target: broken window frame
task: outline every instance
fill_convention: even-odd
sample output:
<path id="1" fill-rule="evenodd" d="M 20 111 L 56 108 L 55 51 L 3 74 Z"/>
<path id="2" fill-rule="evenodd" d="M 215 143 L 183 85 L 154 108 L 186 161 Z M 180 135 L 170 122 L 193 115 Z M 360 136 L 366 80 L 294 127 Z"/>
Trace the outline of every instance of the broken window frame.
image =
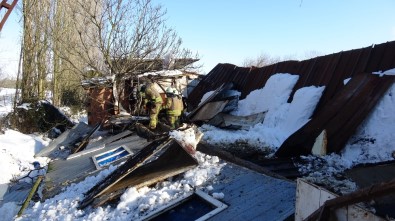
<path id="1" fill-rule="evenodd" d="M 94 163 L 97 170 L 99 170 L 111 164 L 127 157 L 133 154 L 129 149 L 123 146 L 117 146 L 119 147 L 112 148 L 112 149 L 102 153 L 92 156 L 92 159 Z M 127 152 L 127 154 L 110 162 L 105 164 L 106 165 L 100 165 L 100 162 L 104 161 L 112 157 L 119 155 L 125 152 Z M 108 153 L 116 151 L 116 150 L 120 149 L 121 147 L 123 150 L 124 151 L 120 151 L 105 157 L 103 159 L 97 160 L 98 157 L 108 154 Z"/>
<path id="2" fill-rule="evenodd" d="M 224 210 L 229 206 L 226 204 L 216 199 L 204 192 L 200 190 L 196 190 L 178 199 L 170 204 L 160 207 L 152 212 L 141 218 L 137 221 L 143 221 L 150 220 L 182 204 L 187 201 L 195 195 L 195 194 L 203 200 L 216 208 L 214 209 L 195 220 L 196 221 L 205 221 Z"/>

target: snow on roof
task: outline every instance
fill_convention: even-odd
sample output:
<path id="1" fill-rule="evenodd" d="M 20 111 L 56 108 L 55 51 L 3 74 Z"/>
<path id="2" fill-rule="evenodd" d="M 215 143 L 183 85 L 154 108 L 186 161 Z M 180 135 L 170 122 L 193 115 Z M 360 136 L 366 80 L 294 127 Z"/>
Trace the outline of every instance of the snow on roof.
<path id="1" fill-rule="evenodd" d="M 238 109 L 230 114 L 241 116 L 246 116 L 261 112 L 267 112 L 263 122 L 254 126 L 249 130 L 235 131 L 224 130 L 206 125 L 202 125 L 205 131 L 203 139 L 212 144 L 227 143 L 234 143 L 237 141 L 243 141 L 259 149 L 270 147 L 274 152 L 288 136 L 305 124 L 309 119 L 319 100 L 323 91 L 324 87 L 314 87 L 314 86 L 302 88 L 298 90 L 292 103 L 286 103 L 292 90 L 298 79 L 298 75 L 284 74 L 274 74 L 267 82 L 264 88 L 253 91 L 244 99 L 239 101 L 239 105 Z"/>
<path id="2" fill-rule="evenodd" d="M 145 74 L 138 75 L 138 77 L 146 77 L 150 75 L 155 76 L 159 76 L 164 77 L 164 76 L 168 77 L 175 76 L 183 75 L 184 73 L 182 71 L 178 70 L 160 70 L 162 71 L 149 72 L 143 73 Z"/>
<path id="3" fill-rule="evenodd" d="M 99 85 L 111 85 L 114 80 L 114 77 L 97 77 L 93 78 L 84 80 L 81 81 L 81 85 L 84 87 L 94 86 Z"/>
<path id="4" fill-rule="evenodd" d="M 381 71 L 377 72 L 373 72 L 373 74 L 376 74 L 382 76 L 387 75 L 391 75 L 395 76 L 395 68 L 393 69 L 391 69 L 383 72 Z"/>

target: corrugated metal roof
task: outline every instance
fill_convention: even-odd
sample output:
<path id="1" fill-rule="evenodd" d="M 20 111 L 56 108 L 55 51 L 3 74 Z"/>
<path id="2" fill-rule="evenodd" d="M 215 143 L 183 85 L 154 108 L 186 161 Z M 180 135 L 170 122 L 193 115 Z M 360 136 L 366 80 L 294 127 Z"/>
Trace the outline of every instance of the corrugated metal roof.
<path id="1" fill-rule="evenodd" d="M 364 48 L 345 51 L 301 61 L 286 61 L 267 66 L 260 68 L 253 68 L 240 67 L 230 64 L 219 64 L 210 71 L 199 83 L 189 96 L 189 103 L 194 109 L 198 105 L 202 97 L 206 92 L 214 90 L 223 83 L 232 81 L 235 85 L 235 89 L 241 91 L 241 99 L 245 98 L 250 92 L 263 87 L 270 76 L 277 73 L 287 73 L 296 74 L 300 76 L 298 81 L 290 98 L 292 101 L 292 96 L 296 90 L 302 87 L 314 85 L 319 86 L 325 85 L 326 89 L 319 105 L 317 109 L 319 109 L 339 90 L 343 87 L 343 80 L 352 77 L 359 73 L 369 73 L 377 71 L 384 71 L 395 67 L 395 41 L 385 43 Z"/>
<path id="2" fill-rule="evenodd" d="M 395 41 L 385 43 L 364 48 L 345 51 L 301 61 L 286 61 L 260 68 L 251 68 L 239 67 L 229 64 L 219 64 L 194 88 L 189 97 L 190 106 L 195 107 L 206 92 L 214 90 L 225 82 L 234 82 L 234 88 L 242 93 L 240 99 L 244 99 L 250 92 L 263 87 L 271 75 L 278 73 L 298 74 L 299 78 L 288 101 L 291 102 L 295 91 L 305 86 L 325 86 L 325 89 L 310 122 L 293 134 L 285 141 L 276 154 L 280 156 L 295 156 L 310 153 L 316 137 L 325 129 L 328 134 L 328 152 L 338 152 L 343 148 L 349 138 L 374 107 L 377 102 L 395 80 L 394 76 L 379 77 L 371 74 L 373 72 L 384 71 L 395 68 Z M 349 77 L 353 79 L 346 85 L 342 82 Z"/>
<path id="3" fill-rule="evenodd" d="M 351 79 L 343 89 L 341 90 L 319 110 L 313 118 L 301 128 L 293 134 L 284 142 L 276 153 L 277 156 L 295 156 L 303 154 L 309 154 L 316 138 L 325 129 L 327 133 L 327 152 L 339 152 L 345 145 L 349 137 L 353 135 L 358 127 L 374 107 L 378 101 L 382 96 L 395 81 L 395 76 L 385 76 L 381 77 L 371 74 L 359 74 Z"/>

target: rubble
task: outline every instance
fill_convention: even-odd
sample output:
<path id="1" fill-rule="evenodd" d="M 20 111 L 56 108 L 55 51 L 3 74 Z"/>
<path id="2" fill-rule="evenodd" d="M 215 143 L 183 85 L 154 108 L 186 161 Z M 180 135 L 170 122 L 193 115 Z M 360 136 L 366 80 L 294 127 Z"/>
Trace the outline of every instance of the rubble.
<path id="1" fill-rule="evenodd" d="M 329 162 L 330 158 L 341 152 L 350 138 L 384 95 L 390 97 L 395 77 L 384 75 L 373 75 L 360 68 L 369 64 L 369 68 L 388 67 L 388 63 L 374 63 L 374 59 L 369 57 L 360 64 L 359 58 L 347 60 L 354 62 L 353 70 L 346 75 L 343 69 L 344 62 L 337 63 L 343 53 L 301 62 L 293 61 L 281 63 L 258 70 L 252 68 L 245 74 L 246 69 L 220 63 L 196 88 L 203 89 L 195 93 L 211 92 L 204 101 L 192 101 L 198 105 L 187 114 L 185 127 L 172 130 L 161 124 L 154 130 L 148 130 L 145 126 L 147 119 L 144 115 L 133 115 L 131 102 L 119 107 L 115 105 L 110 108 L 113 113 L 104 116 L 90 112 L 91 118 L 95 116 L 96 121 L 107 119 L 107 125 L 99 131 L 97 126 L 79 124 L 52 141 L 48 147 L 39 152 L 37 156 L 51 157 L 53 161 L 48 166 L 43 194 L 43 198 L 54 204 L 62 203 L 73 210 L 84 219 L 84 212 L 116 211 L 103 218 L 148 219 L 157 217 L 171 207 L 183 204 L 175 198 L 188 199 L 201 192 L 221 202 L 223 210 L 215 216 L 211 216 L 209 220 L 227 220 L 231 219 L 250 220 L 257 218 L 266 220 L 274 217 L 279 220 L 300 219 L 324 219 L 334 215 L 326 212 L 341 206 L 346 206 L 337 214 L 344 219 L 344 210 L 356 217 L 364 216 L 373 219 L 374 215 L 352 204 L 367 200 L 380 203 L 379 195 L 393 193 L 393 181 L 382 184 L 372 183 L 368 189 L 350 189 L 353 183 L 363 183 L 358 174 L 351 181 L 342 172 L 356 165 L 354 161 L 346 165 L 339 161 Z M 237 108 L 246 101 L 239 99 L 248 97 L 247 91 L 259 88 L 258 84 L 266 83 L 262 89 L 266 106 L 260 109 L 255 99 L 254 107 L 247 105 L 251 112 L 245 115 L 237 115 Z M 298 179 L 298 183 L 309 181 L 322 185 L 322 187 L 312 185 L 311 198 L 301 198 L 300 191 L 293 180 L 305 175 L 304 181 Z M 76 198 L 65 203 L 61 194 L 64 189 L 76 192 Z M 226 140 L 234 143 L 231 149 L 227 149 L 228 143 L 209 143 L 224 134 L 231 138 Z M 335 184 L 338 180 L 341 197 L 329 192 L 327 184 Z M 34 209 L 41 208 L 45 217 L 51 217 L 50 206 L 36 204 Z M 354 146 L 363 142 L 376 143 L 375 138 L 355 138 Z M 303 211 L 304 205 L 319 200 L 316 207 Z M 320 72 L 320 68 L 333 75 L 319 76 L 310 71 Z M 166 190 L 177 192 L 171 195 L 167 192 L 159 197 L 155 196 L 156 192 Z M 142 201 L 134 200 L 150 192 L 154 192 L 149 198 Z M 376 51 L 373 57 L 379 54 L 375 48 L 365 48 L 357 52 Z M 280 79 L 288 81 L 281 88 L 274 85 Z M 278 70 L 301 70 L 297 75 Z M 217 70 L 219 75 L 229 74 L 225 78 L 214 77 Z M 352 74 L 352 79 L 344 83 L 343 78 Z M 108 98 L 115 96 L 109 87 Z M 381 46 L 391 48 L 395 44 L 389 43 Z M 256 140 L 248 139 L 251 134 L 257 136 Z M 102 133 L 98 139 L 93 138 L 96 133 Z M 313 146 L 317 147 L 313 151 L 317 156 L 311 156 Z M 256 147 L 261 149 L 245 154 Z M 323 174 L 334 179 L 323 179 Z M 254 77 L 260 74 L 259 83 Z M 211 79 L 209 86 L 202 85 Z M 343 184 L 351 185 L 341 190 Z M 129 112 L 121 114 L 121 108 Z M 295 200 L 301 204 L 295 208 Z M 114 202 L 120 202 L 113 210 Z M 163 206 L 159 212 L 155 206 Z M 214 130 L 212 125 L 222 128 Z M 101 105 L 107 106 L 107 99 Z M 265 134 L 261 133 L 263 126 Z M 240 81 L 229 82 L 236 79 Z"/>

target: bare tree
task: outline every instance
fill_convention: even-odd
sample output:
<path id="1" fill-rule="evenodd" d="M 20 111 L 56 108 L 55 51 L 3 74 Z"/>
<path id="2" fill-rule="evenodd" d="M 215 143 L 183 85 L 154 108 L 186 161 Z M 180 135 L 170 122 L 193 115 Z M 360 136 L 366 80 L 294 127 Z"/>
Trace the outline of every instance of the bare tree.
<path id="1" fill-rule="evenodd" d="M 78 34 L 75 29 L 71 11 L 77 6 L 68 0 L 56 0 L 52 6 L 52 17 L 53 17 L 51 26 L 52 42 L 52 59 L 51 57 L 52 65 L 52 85 L 53 103 L 56 105 L 70 105 L 69 100 L 71 91 L 75 97 L 75 95 L 82 90 L 80 86 L 81 74 L 79 70 L 84 67 L 78 55 L 72 54 L 66 54 L 70 49 L 67 48 L 81 48 L 77 45 Z"/>
<path id="2" fill-rule="evenodd" d="M 323 53 L 318 51 L 312 50 L 308 51 L 307 50 L 304 54 L 304 55 L 303 59 L 307 59 L 314 58 L 320 56 L 324 55 L 323 54 Z"/>
<path id="3" fill-rule="evenodd" d="M 43 98 L 45 90 L 51 87 L 53 94 L 53 102 L 57 105 L 62 103 L 62 95 L 67 90 L 75 91 L 79 85 L 81 79 L 96 76 L 111 76 L 117 83 L 122 77 L 141 73 L 157 64 L 157 60 L 166 58 L 167 62 L 171 63 L 168 58 L 192 58 L 192 53 L 188 50 L 181 48 L 182 42 L 175 30 L 166 26 L 166 11 L 160 6 L 155 6 L 151 0 L 35 0 L 29 1 L 25 0 L 23 4 L 23 67 L 21 84 L 22 94 L 22 100 L 27 100 L 34 97 Z M 48 80 L 52 81 L 51 85 L 47 84 Z"/>
<path id="4" fill-rule="evenodd" d="M 243 61 L 242 66 L 247 67 L 253 67 L 251 66 L 258 67 L 262 67 L 279 62 L 282 59 L 271 57 L 270 55 L 263 53 L 262 53 L 255 58 L 247 58 Z"/>
<path id="5" fill-rule="evenodd" d="M 297 56 L 297 54 L 291 54 L 280 57 L 273 57 L 267 54 L 263 53 L 254 58 L 247 58 L 243 61 L 242 66 L 247 67 L 253 67 L 251 66 L 258 67 L 262 67 L 277 63 L 282 61 L 297 60 L 301 60 L 313 58 L 322 55 L 322 53 L 315 51 L 306 51 L 303 56 Z"/>
<path id="6" fill-rule="evenodd" d="M 84 76 L 88 70 L 92 70 L 106 76 L 120 76 L 126 74 L 134 74 L 143 69 L 147 69 L 147 59 L 162 59 L 169 54 L 175 57 L 184 57 L 191 56 L 190 51 L 181 48 L 182 41 L 177 35 L 175 31 L 165 25 L 165 17 L 166 11 L 160 6 L 154 6 L 151 0 L 76 0 L 71 3 L 76 7 L 69 7 L 73 25 L 76 33 L 76 38 L 67 40 L 63 45 L 72 43 L 73 47 L 68 47 L 64 48 L 59 52 L 59 56 L 63 59 L 68 61 L 72 66 Z M 78 64 L 72 57 L 79 57 Z"/>
<path id="7" fill-rule="evenodd" d="M 44 99 L 46 87 L 46 79 L 49 72 L 48 57 L 50 41 L 49 26 L 48 19 L 50 0 L 33 0 L 29 1 L 23 1 L 23 59 L 23 64 L 21 85 L 22 95 L 22 101 L 30 100 L 33 98 Z"/>
<path id="8" fill-rule="evenodd" d="M 58 75 L 63 75 L 65 71 L 74 73 L 81 78 L 89 78 L 93 75 L 112 77 L 114 81 L 114 93 L 118 92 L 117 85 L 124 76 L 130 77 L 145 71 L 152 70 L 152 66 L 156 65 L 158 60 L 165 60 L 165 58 L 192 58 L 192 53 L 188 50 L 181 48 L 182 42 L 175 30 L 166 26 L 166 11 L 160 6 L 155 6 L 151 0 L 79 0 L 71 1 L 63 0 L 62 12 L 56 13 L 64 13 L 62 21 L 67 22 L 57 25 L 64 27 L 60 29 L 55 27 L 57 33 L 54 44 L 54 51 L 56 68 Z M 115 94 L 115 98 L 119 97 Z"/>

